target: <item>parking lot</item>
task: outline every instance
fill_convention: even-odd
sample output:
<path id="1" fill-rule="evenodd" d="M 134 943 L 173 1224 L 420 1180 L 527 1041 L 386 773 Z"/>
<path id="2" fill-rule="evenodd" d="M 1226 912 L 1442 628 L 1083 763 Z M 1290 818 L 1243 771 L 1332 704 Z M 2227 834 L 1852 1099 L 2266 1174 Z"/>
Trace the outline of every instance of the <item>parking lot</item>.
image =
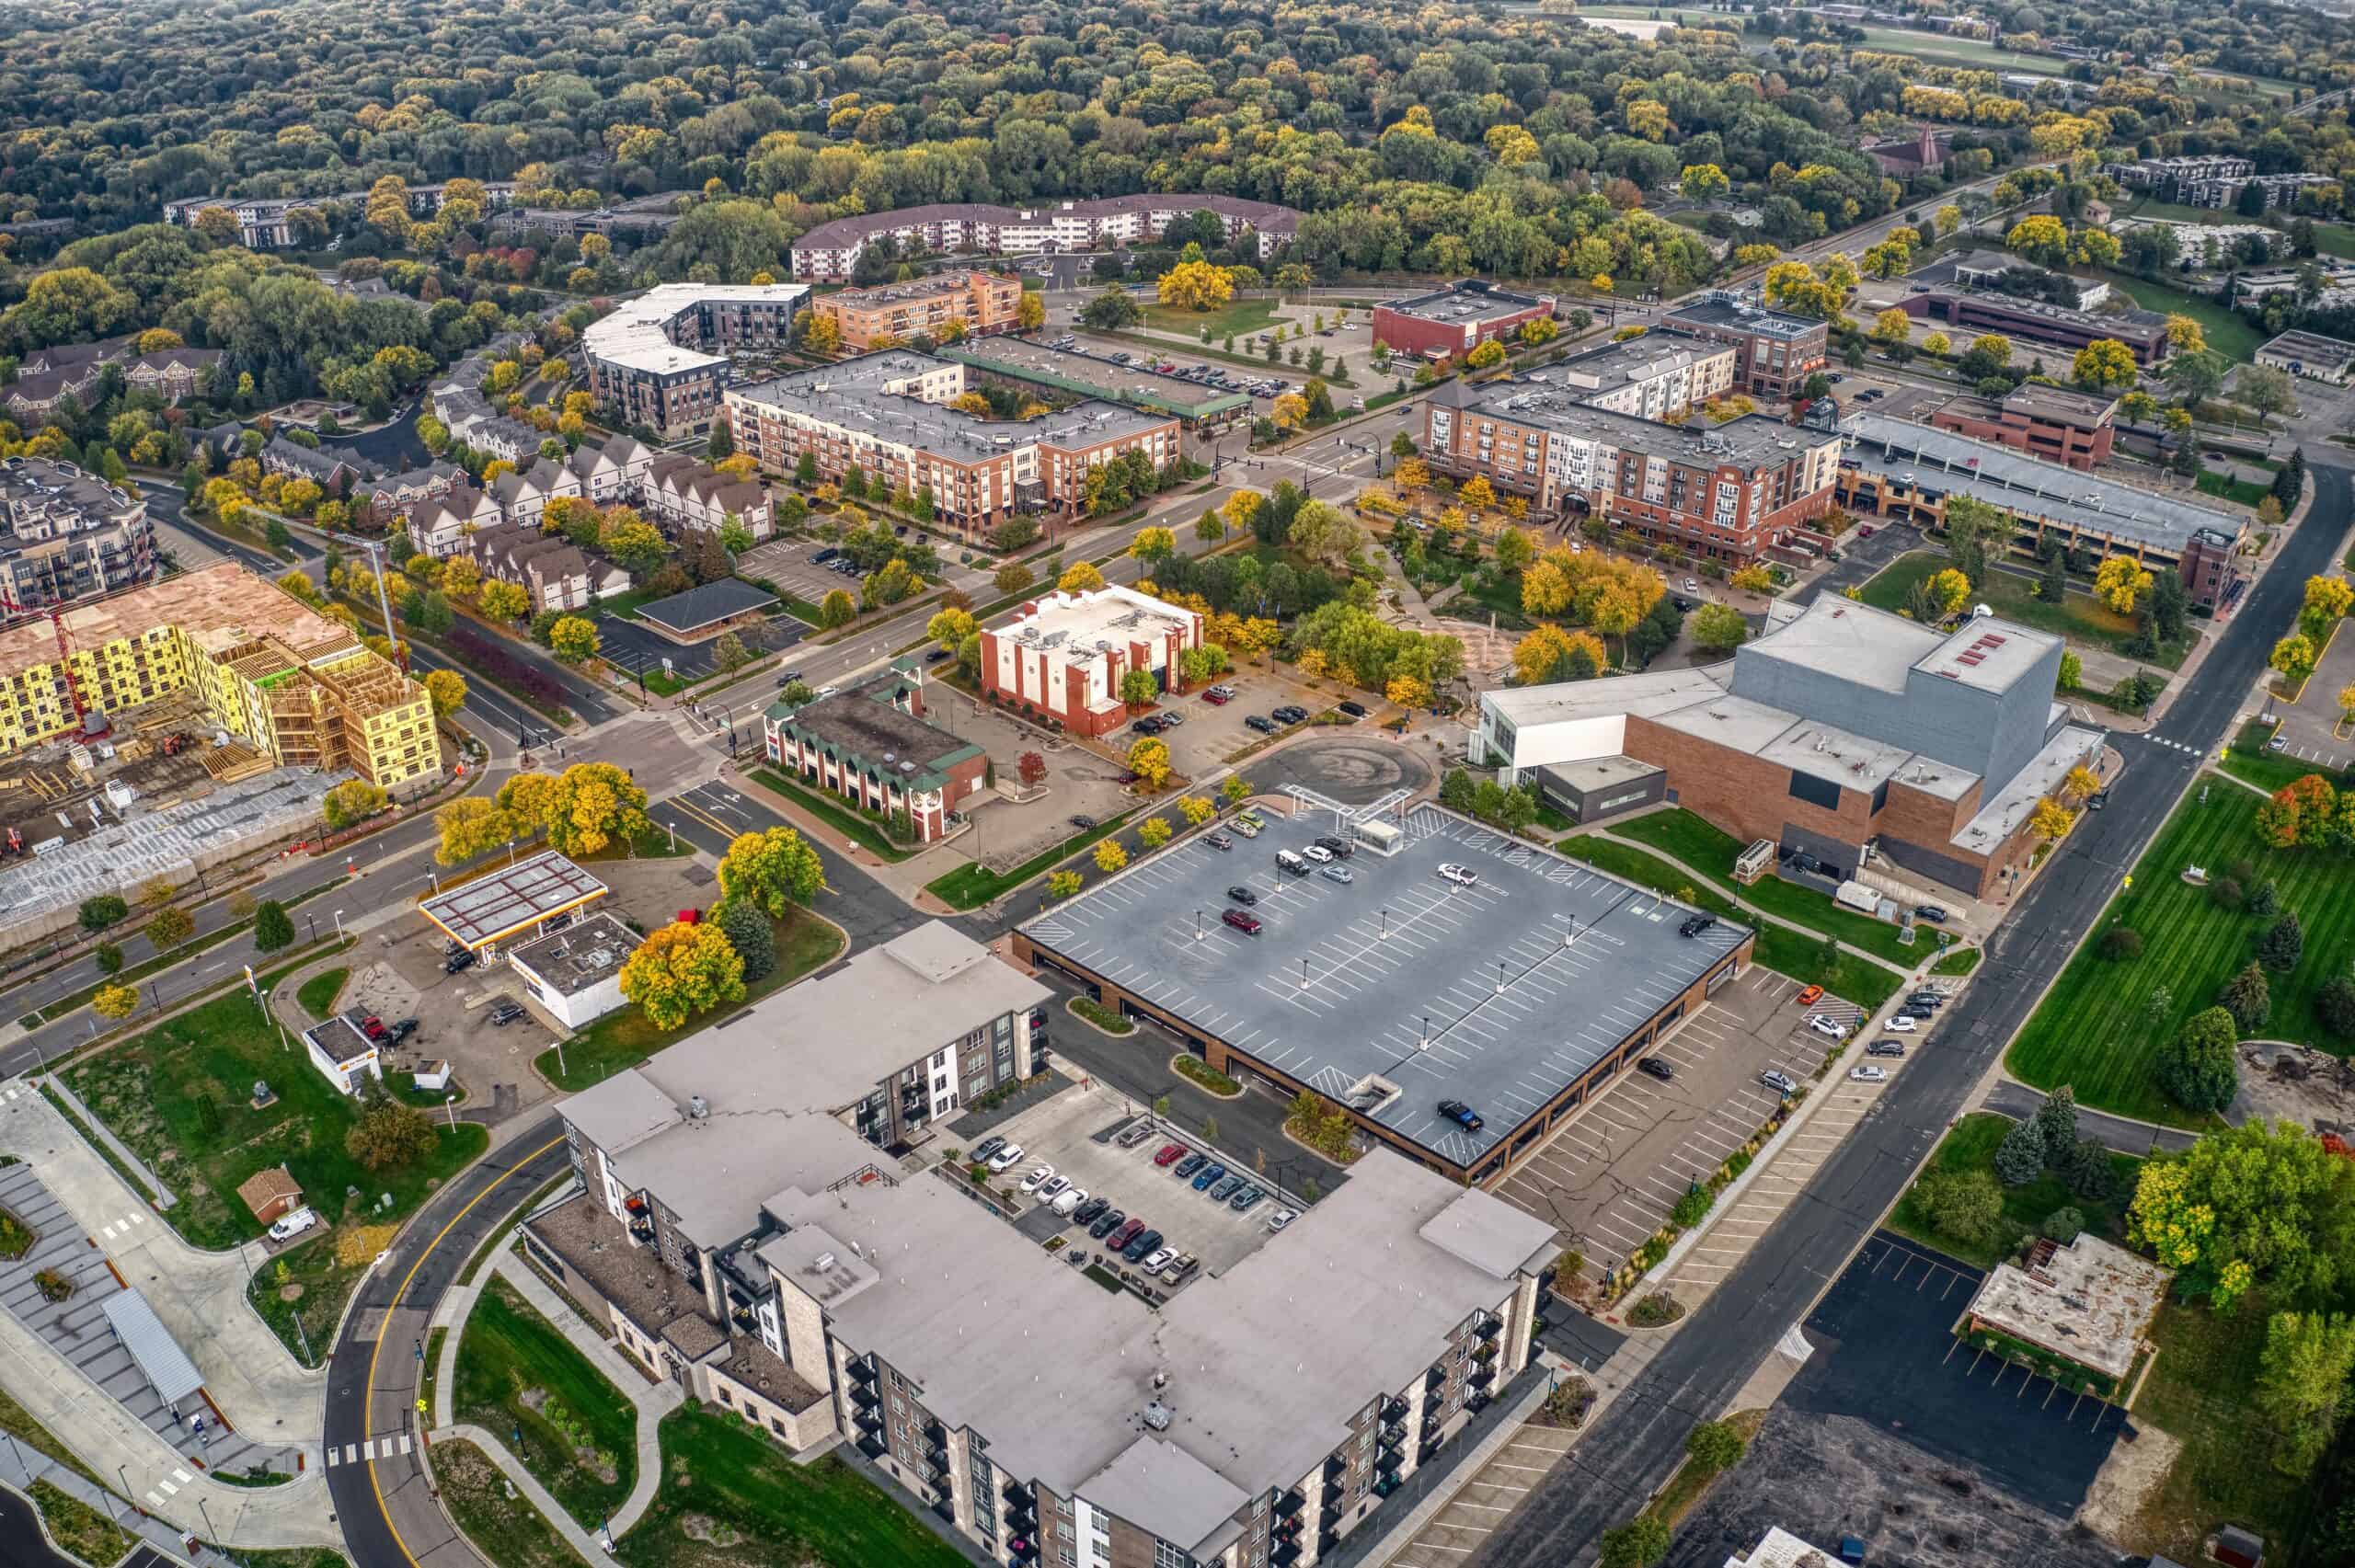
<path id="1" fill-rule="evenodd" d="M 1229 1170 L 1270 1191 L 1270 1196 L 1241 1214 L 1226 1203 L 1214 1203 L 1201 1191 L 1154 1162 L 1156 1152 L 1174 1141 L 1192 1151 L 1203 1149 L 1202 1140 L 1188 1132 L 1167 1132 L 1155 1123 L 1152 1133 L 1130 1148 L 1095 1137 L 1137 1115 L 1150 1119 L 1149 1109 L 1098 1083 L 1074 1088 L 1001 1124 L 994 1132 L 1023 1147 L 1021 1161 L 992 1182 L 993 1188 L 1015 1185 L 1023 1208 L 1035 1209 L 1035 1200 L 1019 1194 L 1019 1181 L 1040 1163 L 1165 1236 L 1162 1244 L 1198 1258 L 1201 1269 L 1189 1278 L 1223 1272 L 1269 1238 L 1269 1222 L 1281 1205 L 1273 1194 L 1273 1178 L 1261 1176 L 1238 1156 Z M 1104 1242 L 1083 1229 L 1066 1226 L 1059 1232 L 1094 1259 L 1104 1252 Z M 1086 1026 L 1067 1015 L 1051 1022 L 1059 1037 Z"/>
<path id="2" fill-rule="evenodd" d="M 1499 1188 L 1498 1196 L 1557 1226 L 1586 1256 L 1594 1274 L 1616 1265 L 1659 1230 L 1692 1182 L 1707 1180 L 1729 1155 L 1742 1147 L 1774 1112 L 1780 1096 L 1759 1081 L 1771 1069 L 1806 1085 L 1835 1042 L 1809 1026 L 1812 1016 L 1852 1022 L 1860 1010 L 1835 1002 L 1805 1011 L 1793 1004 L 1798 983 L 1754 965 L 1673 1031 L 1648 1055 L 1666 1063 L 1676 1076 L 1665 1082 L 1640 1072 L 1624 1073 L 1580 1115 L 1528 1156 Z"/>
<path id="3" fill-rule="evenodd" d="M 2355 681 L 2355 636 L 2333 635 L 2313 676 L 2305 682 L 2296 702 L 2269 697 L 2268 708 L 2281 722 L 2278 734 L 2280 754 L 2335 772 L 2355 758 L 2355 738 L 2340 721 L 2336 694 Z"/>
<path id="4" fill-rule="evenodd" d="M 598 619 L 601 653 L 621 668 L 634 670 L 641 664 L 649 671 L 661 670 L 665 658 L 681 680 L 699 680 L 717 671 L 713 650 L 717 637 L 687 645 L 675 642 L 641 623 L 603 612 Z M 754 656 L 787 647 L 799 641 L 809 629 L 801 621 L 780 613 L 731 628 Z"/>
<path id="5" fill-rule="evenodd" d="M 1255 731 L 1246 722 L 1252 715 L 1268 716 L 1278 707 L 1294 705 L 1307 708 L 1312 717 L 1333 705 L 1333 698 L 1276 672 L 1245 668 L 1220 678 L 1220 683 L 1235 689 L 1235 697 L 1223 704 L 1212 703 L 1200 690 L 1165 700 L 1157 713 L 1178 715 L 1182 721 L 1177 728 L 1162 730 L 1156 737 L 1170 748 L 1172 766 L 1184 777 L 1200 778 L 1216 771 L 1239 750 L 1300 727 L 1278 725 L 1272 732 Z M 1123 755 L 1137 738 L 1132 722 L 1109 738 Z M 1379 707 L 1368 693 L 1368 707 Z"/>

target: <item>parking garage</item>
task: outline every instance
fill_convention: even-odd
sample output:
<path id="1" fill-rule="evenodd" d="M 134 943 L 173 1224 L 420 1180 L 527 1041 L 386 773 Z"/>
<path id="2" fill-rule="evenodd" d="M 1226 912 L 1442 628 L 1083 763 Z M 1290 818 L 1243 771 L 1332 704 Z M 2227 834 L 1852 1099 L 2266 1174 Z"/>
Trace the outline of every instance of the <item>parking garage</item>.
<path id="1" fill-rule="evenodd" d="M 1303 856 L 1320 837 L 1353 835 L 1348 814 L 1304 807 L 1289 819 L 1266 812 L 1266 830 L 1221 852 L 1205 834 L 1146 860 L 1017 929 L 1017 956 L 1072 977 L 1103 1003 L 1163 1028 L 1213 1068 L 1288 1098 L 1309 1090 L 1344 1109 L 1361 1136 L 1461 1181 L 1495 1184 L 1605 1083 L 1731 980 L 1748 961 L 1752 933 L 1729 922 L 1683 934 L 1698 911 L 1430 805 L 1380 819 L 1403 829 L 1392 854 L 1363 848 L 1340 864 L 1350 880 L 1282 870 L 1279 852 Z M 1256 934 L 1224 923 L 1235 887 L 1248 893 Z M 1442 1100 L 1465 1106 L 1471 1119 L 1441 1112 Z"/>

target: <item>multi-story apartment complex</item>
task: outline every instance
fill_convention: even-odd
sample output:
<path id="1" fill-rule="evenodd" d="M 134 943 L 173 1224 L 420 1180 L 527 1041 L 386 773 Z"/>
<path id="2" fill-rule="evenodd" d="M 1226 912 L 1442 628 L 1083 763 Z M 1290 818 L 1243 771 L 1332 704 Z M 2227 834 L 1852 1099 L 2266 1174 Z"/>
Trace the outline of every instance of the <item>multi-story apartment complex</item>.
<path id="1" fill-rule="evenodd" d="M 789 700 L 777 702 L 764 715 L 764 748 L 771 761 L 861 808 L 890 817 L 904 814 L 919 841 L 930 843 L 948 831 L 950 816 L 984 789 L 990 762 L 984 749 L 931 723 L 926 716 L 922 663 L 913 656 L 896 661 L 882 676 L 850 690 L 797 705 Z"/>
<path id="2" fill-rule="evenodd" d="M 153 576 L 156 562 L 153 527 L 142 498 L 136 492 L 113 486 L 73 464 L 41 458 L 16 457 L 0 462 L 0 583 L 7 596 L 0 613 L 63 603 L 133 586 Z"/>
<path id="3" fill-rule="evenodd" d="M 643 513 L 684 532 L 716 532 L 733 521 L 744 528 L 756 542 L 767 539 L 774 532 L 773 504 L 766 486 L 756 481 L 737 479 L 692 456 L 674 453 L 653 461 L 638 492 Z"/>
<path id="4" fill-rule="evenodd" d="M 192 228 L 201 212 L 214 208 L 229 212 L 238 224 L 240 243 L 251 249 L 288 248 L 303 242 L 302 228 L 292 217 L 297 209 L 316 210 L 326 203 L 339 203 L 356 210 L 365 205 L 369 192 L 361 190 L 314 197 L 238 199 L 212 196 L 172 200 L 163 203 L 162 216 L 167 224 Z M 413 214 L 428 217 L 441 209 L 448 189 L 444 183 L 427 183 L 408 186 L 409 207 Z M 495 212 L 511 205 L 516 188 L 512 182 L 479 181 L 488 207 Z"/>
<path id="5" fill-rule="evenodd" d="M 1650 538 L 1674 542 L 1695 556 L 1738 563 L 1790 541 L 1793 531 L 1832 509 L 1841 446 L 1839 435 L 1793 428 L 1755 414 L 1716 426 L 1671 427 L 1589 406 L 1573 394 L 1534 383 L 1453 383 L 1438 390 L 1422 406 L 1422 452 L 1434 468 L 1461 477 L 1485 475 L 1499 490 L 1529 497 L 1534 507 L 1564 516 L 1593 514 Z"/>
<path id="6" fill-rule="evenodd" d="M 1997 442 L 2049 462 L 2085 471 L 2108 461 L 2114 446 L 2119 397 L 2085 394 L 2043 384 L 2025 383 L 1999 400 L 1962 394 L 1932 409 L 1928 421 L 1936 427 L 1978 440 Z"/>
<path id="7" fill-rule="evenodd" d="M 1735 392 L 1740 380 L 1739 349 L 1729 344 L 1648 335 L 1593 349 L 1527 376 L 1532 383 L 1561 386 L 1586 406 L 1652 420 L 1680 417 L 1700 406 Z"/>
<path id="8" fill-rule="evenodd" d="M 614 409 L 625 422 L 646 425 L 665 436 L 706 433 L 720 412 L 731 349 L 784 343 L 809 289 L 794 284 L 725 286 L 684 283 L 657 286 L 582 330 L 580 355 L 589 372 L 589 389 L 602 406 Z"/>
<path id="9" fill-rule="evenodd" d="M 62 635 L 74 688 L 85 707 L 112 713 L 190 689 L 203 704 L 206 721 L 275 764 L 352 773 L 389 791 L 427 787 L 438 778 L 442 760 L 431 704 L 422 687 L 362 646 L 357 635 L 236 566 L 224 563 L 64 611 L 56 626 L 35 621 L 0 633 L 0 756 L 78 731 L 59 651 Z"/>
<path id="10" fill-rule="evenodd" d="M 679 222 L 698 192 L 671 189 L 625 200 L 590 210 L 511 208 L 492 220 L 493 232 L 505 235 L 543 234 L 552 239 L 577 238 L 592 234 L 640 239 L 665 232 Z"/>
<path id="11" fill-rule="evenodd" d="M 2131 217 L 2118 220 L 2109 231 L 2119 238 L 2142 228 L 2172 234 L 2177 245 L 2178 262 L 2200 267 L 2226 267 L 2238 265 L 2253 258 L 2266 261 L 2290 251 L 2290 237 L 2280 231 L 2254 223 L 2204 223 L 2151 217 Z"/>
<path id="12" fill-rule="evenodd" d="M 218 349 L 180 348 L 134 355 L 129 338 L 52 347 L 30 350 L 18 365 L 17 377 L 0 389 L 0 411 L 24 425 L 47 418 L 69 396 L 87 406 L 103 396 L 103 383 L 108 368 L 120 366 L 126 390 L 152 393 L 175 406 L 195 395 L 223 356 Z"/>
<path id="13" fill-rule="evenodd" d="M 735 448 L 774 472 L 790 472 L 805 452 L 812 456 L 821 477 L 838 480 L 853 464 L 890 486 L 930 490 L 938 518 L 963 531 L 982 529 L 1021 511 L 1075 516 L 1085 509 L 1088 471 L 1132 452 L 1143 452 L 1157 471 L 1180 458 L 1179 423 L 1168 415 L 1090 400 L 1028 421 L 994 421 L 946 406 L 969 387 L 965 364 L 897 349 L 726 392 L 726 406 Z"/>
<path id="14" fill-rule="evenodd" d="M 346 449 L 305 446 L 283 435 L 275 436 L 262 448 L 258 461 L 264 472 L 286 478 L 306 478 L 316 483 L 331 497 L 376 475 L 374 468 L 357 454 Z"/>
<path id="15" fill-rule="evenodd" d="M 1551 317 L 1557 303 L 1552 295 L 1528 295 L 1499 289 L 1484 280 L 1466 279 L 1429 293 L 1375 304 L 1372 324 L 1372 340 L 1396 353 L 1417 355 L 1432 360 L 1464 356 L 1481 342 L 1508 337 L 1531 321 Z"/>
<path id="16" fill-rule="evenodd" d="M 1416 1471 L 1442 1460 L 1473 1415 L 1527 1364 L 1541 1269 L 1553 1260 L 1552 1227 L 1380 1149 L 1361 1160 L 1349 1183 L 1240 1261 L 1158 1301 L 1101 1290 L 938 1173 L 893 1157 L 958 1098 L 1025 1071 L 1029 1010 L 1051 993 L 960 933 L 936 922 L 861 955 L 826 979 L 793 988 L 560 1105 L 580 1193 L 527 1220 L 525 1248 L 645 1364 L 797 1448 L 841 1434 L 991 1560 L 1018 1566 L 1286 1568 L 1332 1556 Z"/>
<path id="17" fill-rule="evenodd" d="M 1102 736 L 1119 727 L 1128 711 L 1119 693 L 1123 677 L 1132 670 L 1149 670 L 1161 691 L 1182 687 L 1181 656 L 1202 643 L 1201 617 L 1196 612 L 1115 584 L 1088 593 L 1051 592 L 1024 606 L 1013 621 L 982 631 L 981 673 L 983 691 L 993 700 L 1082 734 Z"/>
<path id="18" fill-rule="evenodd" d="M 1742 391 L 1782 401 L 1798 397 L 1808 377 L 1823 367 L 1827 361 L 1829 324 L 1769 311 L 1726 292 L 1711 291 L 1660 318 L 1659 328 L 1665 333 L 1703 338 L 1733 346 L 1740 356 L 1736 373 Z"/>
<path id="19" fill-rule="evenodd" d="M 2104 165 L 2100 172 L 2129 189 L 2149 191 L 2165 191 L 2190 182 L 2223 179 L 2244 179 L 2254 174 L 2254 165 L 2249 159 L 2234 155 L 2190 155 L 2170 157 L 2146 158 Z"/>
<path id="20" fill-rule="evenodd" d="M 1952 333 L 2003 336 L 2018 343 L 2046 346 L 2073 353 L 2095 341 L 2108 338 L 2124 344 L 2141 367 L 2156 366 L 2171 352 L 2165 315 L 2137 308 L 2099 315 L 1994 292 L 1934 286 L 1919 293 L 1908 292 L 1900 303 L 1906 313 L 1913 317 L 1944 324 Z"/>
<path id="21" fill-rule="evenodd" d="M 2309 173 L 2288 173 L 2189 180 L 2178 186 L 2177 199 L 2186 204 L 2212 210 L 2239 205 L 2244 187 L 2254 186 L 2262 192 L 2264 211 L 2295 203 L 2302 192 L 2340 184 L 2335 176 Z"/>
<path id="22" fill-rule="evenodd" d="M 585 553 L 561 536 L 542 533 L 535 524 L 505 521 L 461 536 L 461 547 L 476 563 L 484 578 L 523 586 L 531 596 L 533 611 L 570 611 L 587 608 L 601 599 L 627 592 L 634 583 L 630 574 L 609 560 Z"/>
<path id="23" fill-rule="evenodd" d="M 844 349 L 861 354 L 881 343 L 896 347 L 922 335 L 937 340 L 952 322 L 974 337 L 1015 331 L 1023 289 L 1018 276 L 974 270 L 935 273 L 911 281 L 820 295 L 811 305 L 818 318 L 834 323 Z"/>
<path id="24" fill-rule="evenodd" d="M 1224 196 L 1142 194 L 1060 203 L 1051 207 L 1017 209 L 980 203 L 937 204 L 841 218 L 819 225 L 793 243 L 791 259 L 794 279 L 813 281 L 847 281 L 867 246 L 887 235 L 905 253 L 1002 255 L 1085 251 L 1158 239 L 1171 223 L 1206 211 L 1217 217 L 1230 246 L 1247 230 L 1256 235 L 1258 257 L 1269 259 L 1294 236 L 1300 213 L 1277 204 Z"/>

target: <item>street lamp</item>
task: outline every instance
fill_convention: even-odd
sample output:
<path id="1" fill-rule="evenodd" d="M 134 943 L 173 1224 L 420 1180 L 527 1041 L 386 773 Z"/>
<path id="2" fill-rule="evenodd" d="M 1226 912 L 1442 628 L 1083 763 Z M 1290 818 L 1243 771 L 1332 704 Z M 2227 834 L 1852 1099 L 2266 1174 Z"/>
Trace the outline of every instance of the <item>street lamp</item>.
<path id="1" fill-rule="evenodd" d="M 670 848 L 674 853 L 676 847 L 676 824 L 674 819 L 666 823 L 670 837 Z"/>
<path id="2" fill-rule="evenodd" d="M 445 1108 L 448 1114 L 448 1124 L 451 1130 L 454 1132 L 455 1126 L 454 1112 L 454 1105 L 457 1096 L 454 1092 L 445 1095 Z"/>
<path id="3" fill-rule="evenodd" d="M 333 912 L 333 918 L 336 923 L 337 934 L 339 940 L 343 937 L 342 919 L 344 911 L 338 910 Z"/>

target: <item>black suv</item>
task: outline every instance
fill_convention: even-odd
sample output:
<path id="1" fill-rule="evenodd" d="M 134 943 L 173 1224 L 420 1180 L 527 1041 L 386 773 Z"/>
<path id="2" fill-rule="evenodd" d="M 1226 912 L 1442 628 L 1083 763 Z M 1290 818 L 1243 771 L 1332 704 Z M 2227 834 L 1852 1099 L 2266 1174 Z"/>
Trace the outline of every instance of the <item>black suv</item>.
<path id="1" fill-rule="evenodd" d="M 1694 937 L 1712 928 L 1717 922 L 1716 917 L 1703 912 L 1687 918 L 1679 928 L 1680 935 L 1686 938 Z"/>
<path id="2" fill-rule="evenodd" d="M 1349 859 L 1354 854 L 1354 844 L 1350 841 L 1335 835 L 1321 835 L 1314 841 L 1338 859 Z"/>
<path id="3" fill-rule="evenodd" d="M 1484 1119 L 1465 1104 L 1455 1100 L 1442 1100 L 1437 1106 L 1439 1113 L 1468 1131 L 1478 1131 L 1484 1127 Z"/>
<path id="4" fill-rule="evenodd" d="M 490 1021 L 494 1025 L 502 1026 L 523 1016 L 526 1010 L 518 1002 L 511 1001 L 500 1004 L 490 1014 Z"/>
<path id="5" fill-rule="evenodd" d="M 1666 1062 L 1656 1057 L 1647 1057 L 1638 1061 L 1637 1070 L 1662 1082 L 1671 1081 L 1674 1076 L 1673 1069 Z"/>
<path id="6" fill-rule="evenodd" d="M 1340 712 L 1352 717 L 1362 717 L 1367 715 L 1368 709 L 1355 701 L 1344 701 L 1337 705 Z"/>
<path id="7" fill-rule="evenodd" d="M 1227 898 L 1234 902 L 1246 906 L 1256 905 L 1258 900 L 1258 895 L 1251 888 L 1246 886 L 1231 886 L 1227 890 Z"/>

